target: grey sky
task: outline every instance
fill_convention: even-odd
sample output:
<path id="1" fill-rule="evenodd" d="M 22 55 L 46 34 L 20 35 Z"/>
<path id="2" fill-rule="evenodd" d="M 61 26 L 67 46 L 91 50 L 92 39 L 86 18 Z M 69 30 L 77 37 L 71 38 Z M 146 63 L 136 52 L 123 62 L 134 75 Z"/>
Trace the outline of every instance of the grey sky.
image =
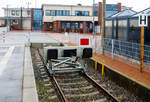
<path id="1" fill-rule="evenodd" d="M 68 5 L 72 4 L 75 5 L 79 3 L 81 3 L 83 5 L 92 5 L 93 0 L 35 0 L 37 1 L 33 0 L 0 0 L 0 12 L 0 16 L 3 16 L 3 10 L 1 8 L 6 7 L 7 3 L 9 6 L 10 7 L 21 7 L 22 4 L 25 7 L 27 7 L 27 2 L 30 2 L 31 3 L 30 7 L 41 7 L 41 4 L 64 4 Z M 133 7 L 133 10 L 139 11 L 147 8 L 150 7 L 150 0 L 106 0 L 106 4 L 107 2 L 108 4 L 121 2 L 122 4 L 122 5 L 130 7 Z M 99 2 L 103 1 L 101 0 L 95 0 L 96 3 Z M 36 6 L 35 4 L 36 2 Z"/>

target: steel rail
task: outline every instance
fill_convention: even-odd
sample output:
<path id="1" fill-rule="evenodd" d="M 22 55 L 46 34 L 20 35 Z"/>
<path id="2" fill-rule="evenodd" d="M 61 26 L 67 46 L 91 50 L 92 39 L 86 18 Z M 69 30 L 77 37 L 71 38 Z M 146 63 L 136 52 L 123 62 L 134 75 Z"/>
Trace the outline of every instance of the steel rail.
<path id="1" fill-rule="evenodd" d="M 110 102 L 121 102 L 109 92 L 94 80 L 86 73 L 80 73 L 81 75 L 91 83 L 94 85 L 92 86 L 95 86 L 99 91 L 104 93 L 104 96 L 108 97 L 106 98 L 108 99 L 112 101 Z M 43 63 L 46 68 L 47 73 L 48 73 L 51 78 L 53 82 L 53 86 L 56 87 L 57 92 L 58 92 L 62 102 L 68 102 L 68 101 L 65 96 L 58 83 L 55 77 L 55 76 L 50 74 L 48 69 L 44 61 L 44 59 L 41 54 L 38 48 L 38 52 Z"/>
<path id="2" fill-rule="evenodd" d="M 57 81 L 55 77 L 55 76 L 50 74 L 48 69 L 41 54 L 38 48 L 38 53 L 40 57 L 45 68 L 47 73 L 51 79 L 53 83 L 53 85 L 58 93 L 61 100 L 61 102 L 68 102 L 68 101 L 64 94 Z"/>
<path id="3" fill-rule="evenodd" d="M 58 83 L 54 75 L 52 75 L 52 79 L 54 83 L 59 94 L 61 98 L 61 101 L 64 102 L 68 102 L 68 101 L 65 96 Z"/>
<path id="4" fill-rule="evenodd" d="M 105 96 L 108 97 L 110 98 L 108 99 L 112 101 L 110 102 L 120 102 L 118 99 L 105 89 L 99 84 L 94 80 L 86 73 L 84 73 L 80 74 L 90 82 L 94 84 L 95 87 L 99 89 L 99 91 L 103 91 Z"/>

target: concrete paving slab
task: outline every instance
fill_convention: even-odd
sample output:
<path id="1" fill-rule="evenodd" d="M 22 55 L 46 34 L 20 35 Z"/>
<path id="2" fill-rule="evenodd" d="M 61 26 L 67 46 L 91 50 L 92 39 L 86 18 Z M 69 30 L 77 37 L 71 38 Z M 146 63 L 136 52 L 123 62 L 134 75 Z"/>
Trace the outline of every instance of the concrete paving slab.
<path id="1" fill-rule="evenodd" d="M 13 46 L 11 47 L 10 47 L 6 54 L 5 54 L 0 62 L 1 69 L 0 70 L 0 84 L 1 82 L 0 87 L 0 102 L 21 102 L 22 100 L 22 85 L 23 73 L 23 69 L 24 53 L 24 46 L 17 47 Z"/>
<path id="2" fill-rule="evenodd" d="M 26 88 L 25 87 L 24 92 L 23 102 L 38 102 L 37 95 L 35 94 L 36 92 L 35 88 Z"/>
<path id="3" fill-rule="evenodd" d="M 47 34 L 39 32 L 7 32 L 5 36 L 5 43 L 4 43 L 2 38 L 2 34 L 0 34 L 0 67 L 1 65 L 0 72 L 0 102 L 38 102 L 38 96 L 37 94 L 35 81 L 33 68 L 32 65 L 32 61 L 31 57 L 30 48 L 29 47 L 25 47 L 25 45 L 29 43 L 29 40 L 32 43 L 51 43 L 53 44 L 60 43 L 60 42 L 54 39 L 49 37 Z"/>
<path id="4" fill-rule="evenodd" d="M 33 75 L 26 75 L 28 76 L 24 77 L 24 88 L 36 87 L 34 86 L 36 85 L 32 83 L 35 83 L 35 80 Z"/>
<path id="5" fill-rule="evenodd" d="M 24 69 L 24 73 L 23 88 L 23 102 L 38 102 L 38 96 L 37 94 L 35 80 L 34 73 L 33 69 L 31 56 L 30 49 L 31 48 L 27 47 L 25 49 L 25 54 Z"/>

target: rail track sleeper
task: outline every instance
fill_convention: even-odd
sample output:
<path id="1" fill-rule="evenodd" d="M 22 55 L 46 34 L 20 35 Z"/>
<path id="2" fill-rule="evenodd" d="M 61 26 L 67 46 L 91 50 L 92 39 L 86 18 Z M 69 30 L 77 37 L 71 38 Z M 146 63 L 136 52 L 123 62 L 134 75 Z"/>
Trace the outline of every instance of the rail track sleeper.
<path id="1" fill-rule="evenodd" d="M 111 102 L 121 102 L 109 92 L 105 89 L 99 84 L 94 80 L 86 73 L 82 73 L 81 75 L 82 75 L 88 80 L 94 84 L 94 86 L 98 88 L 100 90 L 98 91 L 102 91 L 106 94 L 104 95 L 107 96 L 113 101 Z"/>
<path id="2" fill-rule="evenodd" d="M 38 48 L 38 52 L 42 62 L 45 68 L 45 70 L 49 76 L 52 80 L 53 84 L 54 87 L 55 85 L 55 88 L 59 94 L 60 98 L 62 102 L 68 102 L 68 101 L 65 96 L 58 83 L 54 75 L 51 75 L 48 68 L 47 67 L 45 62 L 41 54 L 40 53 L 39 49 Z"/>
<path id="3" fill-rule="evenodd" d="M 61 98 L 61 101 L 64 102 L 68 102 L 68 101 L 65 96 L 58 83 L 54 75 L 53 74 L 52 79 L 57 89 L 57 91 L 58 91 Z"/>

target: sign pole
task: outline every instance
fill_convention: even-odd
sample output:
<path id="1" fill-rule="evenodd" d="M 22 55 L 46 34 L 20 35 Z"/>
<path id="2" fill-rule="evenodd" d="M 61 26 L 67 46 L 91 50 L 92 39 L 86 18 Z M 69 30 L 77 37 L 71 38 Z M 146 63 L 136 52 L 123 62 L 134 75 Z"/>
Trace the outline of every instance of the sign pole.
<path id="1" fill-rule="evenodd" d="M 143 72 L 144 64 L 144 60 L 143 62 L 144 58 L 144 26 L 142 26 L 141 29 L 141 59 L 140 68 L 140 72 Z"/>
<path id="2" fill-rule="evenodd" d="M 144 67 L 144 27 L 147 27 L 148 25 L 148 17 L 146 13 L 145 15 L 143 11 L 139 16 L 139 25 L 141 28 L 141 53 L 140 66 L 140 71 L 142 74 Z"/>

